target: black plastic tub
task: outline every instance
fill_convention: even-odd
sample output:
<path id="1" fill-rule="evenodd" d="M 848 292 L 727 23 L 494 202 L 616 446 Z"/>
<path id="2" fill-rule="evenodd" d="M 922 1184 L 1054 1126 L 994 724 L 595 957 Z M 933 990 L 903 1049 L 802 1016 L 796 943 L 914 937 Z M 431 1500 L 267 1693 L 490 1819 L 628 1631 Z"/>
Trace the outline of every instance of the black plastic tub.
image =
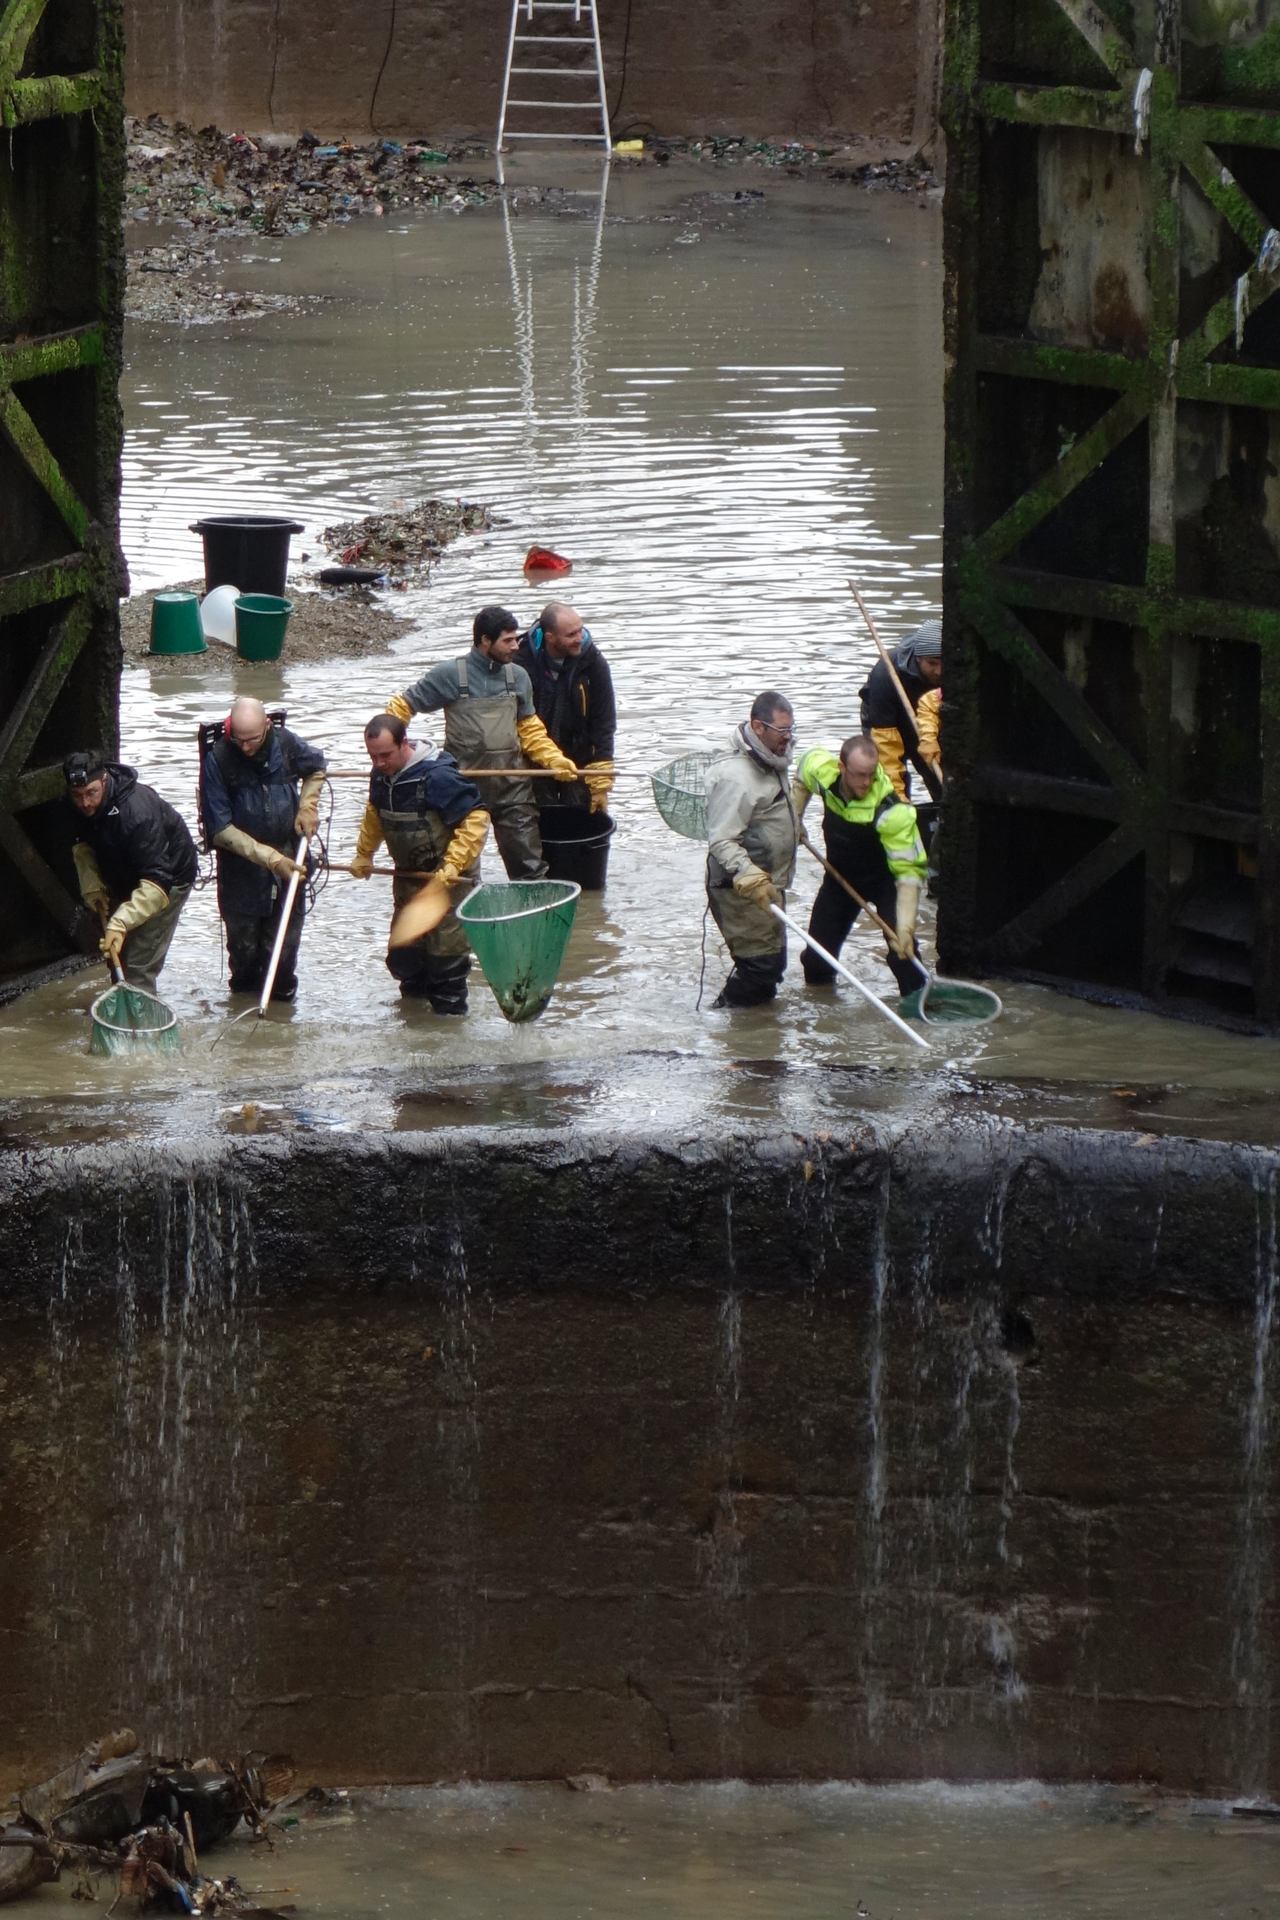
<path id="1" fill-rule="evenodd" d="M 590 813 L 586 808 L 558 805 L 542 806 L 539 814 L 541 838 L 550 878 L 575 882 L 586 891 L 599 891 L 605 887 L 610 843 L 616 823 L 608 813 Z"/>
<path id="2" fill-rule="evenodd" d="M 279 516 L 257 515 L 210 516 L 192 525 L 190 530 L 201 535 L 204 548 L 206 593 L 221 584 L 232 584 L 244 593 L 260 593 L 284 598 L 290 537 L 304 530 L 302 524 Z"/>

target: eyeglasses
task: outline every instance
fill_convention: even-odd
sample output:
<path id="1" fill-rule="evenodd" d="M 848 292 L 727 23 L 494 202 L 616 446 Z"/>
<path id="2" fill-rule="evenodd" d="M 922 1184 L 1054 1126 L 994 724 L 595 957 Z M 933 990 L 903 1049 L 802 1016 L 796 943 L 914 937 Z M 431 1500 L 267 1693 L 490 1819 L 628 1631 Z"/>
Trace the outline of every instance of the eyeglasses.
<path id="1" fill-rule="evenodd" d="M 785 727 L 779 727 L 767 722 L 762 723 L 767 731 L 783 742 L 792 742 L 795 737 L 795 726 Z"/>

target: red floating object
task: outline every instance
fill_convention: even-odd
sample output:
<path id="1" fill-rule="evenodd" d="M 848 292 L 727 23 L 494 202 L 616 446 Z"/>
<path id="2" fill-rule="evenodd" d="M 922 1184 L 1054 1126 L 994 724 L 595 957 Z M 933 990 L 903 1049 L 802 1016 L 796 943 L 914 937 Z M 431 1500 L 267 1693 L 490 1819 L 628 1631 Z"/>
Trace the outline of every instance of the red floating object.
<path id="1" fill-rule="evenodd" d="M 551 574 L 566 574 L 572 571 L 572 561 L 558 554 L 546 547 L 535 545 L 528 550 L 524 563 L 524 571 Z"/>

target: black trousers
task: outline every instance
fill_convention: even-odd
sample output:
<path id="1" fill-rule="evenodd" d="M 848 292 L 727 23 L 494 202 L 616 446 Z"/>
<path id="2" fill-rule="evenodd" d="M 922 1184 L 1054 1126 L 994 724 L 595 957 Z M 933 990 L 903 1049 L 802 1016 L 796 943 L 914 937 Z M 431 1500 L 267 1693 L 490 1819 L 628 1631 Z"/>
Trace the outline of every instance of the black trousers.
<path id="1" fill-rule="evenodd" d="M 829 875 L 824 878 L 814 902 L 808 929 L 811 936 L 836 957 L 861 911 L 848 894 Z M 896 882 L 887 869 L 883 877 L 878 876 L 864 884 L 857 880 L 851 882 L 875 908 L 888 925 L 896 927 Z M 901 994 L 908 994 L 924 984 L 924 977 L 914 965 L 888 950 L 888 961 Z M 802 949 L 801 962 L 806 981 L 812 985 L 828 985 L 835 977 L 832 969 L 807 946 Z"/>
<path id="2" fill-rule="evenodd" d="M 272 912 L 264 916 L 224 916 L 230 974 L 229 983 L 231 991 L 258 994 L 264 982 L 278 927 L 278 913 Z M 297 959 L 306 911 L 306 893 L 300 884 L 293 906 L 272 992 L 272 999 L 291 999 L 297 987 Z"/>

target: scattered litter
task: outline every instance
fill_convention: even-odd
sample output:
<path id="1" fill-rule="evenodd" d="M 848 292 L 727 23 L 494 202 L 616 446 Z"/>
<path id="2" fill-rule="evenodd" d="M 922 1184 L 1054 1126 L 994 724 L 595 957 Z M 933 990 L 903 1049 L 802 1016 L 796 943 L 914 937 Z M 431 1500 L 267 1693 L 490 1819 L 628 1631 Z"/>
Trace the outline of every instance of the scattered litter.
<path id="1" fill-rule="evenodd" d="M 294 1768 L 286 1756 L 248 1756 L 235 1761 L 167 1759 L 141 1748 L 133 1730 L 121 1729 L 94 1743 L 49 1780 L 21 1791 L 16 1806 L 0 1816 L 0 1903 L 16 1899 L 64 1873 L 75 1879 L 72 1897 L 95 1899 L 94 1882 L 111 1876 L 115 1881 L 114 1909 L 121 1899 L 134 1900 L 140 1908 L 177 1913 L 259 1917 L 268 1920 L 293 1909 L 264 1907 L 235 1877 L 213 1878 L 200 1871 L 199 1853 L 217 1847 L 243 1822 L 268 1845 L 267 1814 L 293 1787 Z"/>
<path id="2" fill-rule="evenodd" d="M 430 499 L 408 506 L 398 502 L 385 511 L 325 529 L 320 537 L 327 550 L 337 553 L 344 569 L 359 563 L 376 566 L 379 571 L 402 576 L 426 570 L 451 542 L 463 535 L 488 531 L 495 525 L 489 507 L 461 500 L 448 501 Z"/>
<path id="3" fill-rule="evenodd" d="M 261 141 L 207 126 L 198 132 L 155 115 L 144 121 L 127 119 L 127 218 L 184 223 L 200 231 L 294 233 L 367 213 L 381 214 L 402 208 L 484 204 L 498 198 L 502 189 L 494 176 L 443 178 L 435 168 L 485 152 L 479 145 L 450 151 L 421 141 L 321 144 L 313 133 Z"/>
<path id="4" fill-rule="evenodd" d="M 595 1772 L 584 1772 L 566 1777 L 566 1785 L 572 1790 L 578 1792 L 595 1792 L 612 1791 L 612 1783 L 606 1774 Z"/>
<path id="5" fill-rule="evenodd" d="M 572 561 L 549 548 L 535 544 L 528 549 L 523 565 L 524 571 L 529 573 L 550 574 L 569 574 L 572 570 Z"/>

